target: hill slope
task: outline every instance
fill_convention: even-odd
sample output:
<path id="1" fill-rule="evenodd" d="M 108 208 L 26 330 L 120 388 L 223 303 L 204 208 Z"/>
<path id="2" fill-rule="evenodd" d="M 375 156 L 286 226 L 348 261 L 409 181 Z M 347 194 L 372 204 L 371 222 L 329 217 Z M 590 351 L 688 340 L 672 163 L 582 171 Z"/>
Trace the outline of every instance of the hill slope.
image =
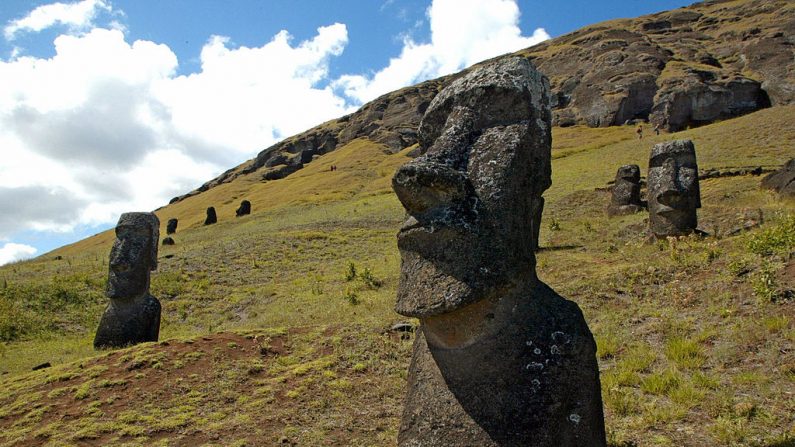
<path id="1" fill-rule="evenodd" d="M 387 155 L 380 146 L 360 140 L 360 146 L 328 153 L 315 164 L 285 179 L 260 184 L 253 216 L 231 218 L 236 198 L 220 209 L 220 224 L 182 228 L 176 234 L 177 246 L 161 248 L 159 270 L 153 274 L 152 291 L 163 303 L 163 344 L 149 344 L 110 354 L 92 353 L 90 341 L 105 300 L 102 295 L 110 239 L 91 238 L 43 258 L 0 268 L 5 287 L 0 290 L 0 333 L 6 338 L 0 356 L 0 409 L 0 442 L 9 445 L 149 445 L 153 444 L 266 445 L 284 440 L 302 445 L 393 445 L 397 428 L 411 342 L 387 331 L 400 317 L 391 311 L 400 264 L 394 238 L 404 213 L 387 186 L 392 169 L 407 159 L 405 153 Z M 795 130 L 784 124 L 795 120 L 795 106 L 768 109 L 736 119 L 638 142 L 631 127 L 554 129 L 553 187 L 548 191 L 538 259 L 540 278 L 582 307 L 598 343 L 608 430 L 612 445 L 736 445 L 787 446 L 795 439 L 793 395 L 795 388 L 795 310 L 789 297 L 795 289 L 795 220 L 793 206 L 758 188 L 760 178 L 750 175 L 704 179 L 700 225 L 714 237 L 644 245 L 644 213 L 608 220 L 603 210 L 610 198 L 604 189 L 620 163 L 643 162 L 655 140 L 686 137 L 695 140 L 701 169 L 781 164 L 793 151 Z M 200 219 L 203 202 L 192 209 L 189 204 L 225 190 L 218 188 L 158 211 L 163 218 L 180 206 L 183 220 Z M 21 373 L 46 360 L 57 365 L 51 370 Z M 252 336 L 274 347 L 260 352 Z M 332 174 L 320 164 L 335 163 L 341 168 Z M 247 190 L 235 180 L 225 187 Z M 352 262 L 358 274 L 346 279 Z M 760 211 L 766 223 L 757 228 Z"/>

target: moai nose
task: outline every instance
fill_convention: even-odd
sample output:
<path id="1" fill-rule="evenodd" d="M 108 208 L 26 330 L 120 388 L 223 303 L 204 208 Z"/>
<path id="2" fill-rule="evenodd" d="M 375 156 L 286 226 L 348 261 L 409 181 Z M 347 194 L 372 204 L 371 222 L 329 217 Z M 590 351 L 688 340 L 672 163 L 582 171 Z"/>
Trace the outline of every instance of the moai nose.
<path id="1" fill-rule="evenodd" d="M 409 213 L 413 215 L 422 214 L 434 208 L 454 203 L 462 200 L 467 196 L 468 188 L 468 182 L 466 174 L 444 165 L 418 159 L 399 168 L 392 180 L 393 188 L 398 198 Z"/>
<path id="2" fill-rule="evenodd" d="M 667 158 L 664 162 L 661 168 L 658 195 L 657 201 L 664 205 L 676 208 L 676 205 L 682 200 L 682 191 L 677 180 L 677 168 L 676 161 L 672 158 Z"/>

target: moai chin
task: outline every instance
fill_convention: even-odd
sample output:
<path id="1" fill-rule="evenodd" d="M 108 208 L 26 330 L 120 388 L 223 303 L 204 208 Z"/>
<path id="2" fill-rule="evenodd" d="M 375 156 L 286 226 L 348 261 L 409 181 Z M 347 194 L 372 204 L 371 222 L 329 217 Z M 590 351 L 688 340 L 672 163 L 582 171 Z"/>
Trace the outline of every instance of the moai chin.
<path id="1" fill-rule="evenodd" d="M 617 172 L 611 194 L 611 201 L 607 209 L 608 216 L 613 216 L 638 213 L 643 207 L 640 197 L 640 170 L 639 165 L 622 165 Z"/>
<path id="2" fill-rule="evenodd" d="M 535 266 L 536 233 L 530 224 L 537 216 L 541 195 L 551 184 L 550 149 L 551 145 L 548 82 L 525 58 L 507 58 L 476 68 L 441 91 L 429 105 L 418 130 L 424 154 L 399 168 L 393 179 L 393 189 L 410 216 L 397 235 L 402 264 L 395 309 L 401 314 L 420 318 L 409 374 L 407 394 L 398 439 L 399 446 L 605 446 L 605 435 L 595 342 L 577 305 L 563 298 L 536 278 Z"/>
<path id="3" fill-rule="evenodd" d="M 161 306 L 158 300 L 149 294 L 150 272 L 157 268 L 157 255 L 159 236 L 159 219 L 152 213 L 134 212 L 122 214 L 115 229 L 116 238 L 109 257 L 109 274 L 105 295 L 111 300 L 102 317 L 94 339 L 94 348 L 115 348 L 145 342 L 158 340 L 161 310 Z"/>
<path id="4" fill-rule="evenodd" d="M 698 171 L 694 146 L 691 140 L 677 140 L 656 144 L 652 149 L 649 162 L 648 177 L 648 195 L 649 219 L 651 232 L 658 238 L 686 235 L 695 232 L 697 225 L 697 209 L 701 207 Z"/>

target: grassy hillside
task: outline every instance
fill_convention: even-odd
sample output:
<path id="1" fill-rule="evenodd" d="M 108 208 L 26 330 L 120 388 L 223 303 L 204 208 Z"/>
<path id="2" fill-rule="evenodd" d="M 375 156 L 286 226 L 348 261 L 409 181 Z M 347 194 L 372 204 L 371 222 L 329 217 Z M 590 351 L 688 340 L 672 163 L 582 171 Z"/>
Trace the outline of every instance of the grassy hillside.
<path id="1" fill-rule="evenodd" d="M 285 179 L 263 182 L 253 174 L 158 210 L 164 235 L 167 218 L 180 218 L 175 247 L 161 247 L 159 270 L 152 275 L 152 292 L 163 302 L 162 342 L 108 353 L 93 353 L 90 341 L 106 300 L 102 295 L 112 234 L 106 232 L 34 260 L 0 267 L 0 445 L 291 445 L 394 445 L 411 343 L 387 329 L 402 318 L 392 311 L 400 262 L 394 236 L 405 214 L 388 187 L 393 170 L 408 159 L 404 153 L 389 155 L 368 140 L 355 140 Z M 671 138 L 692 138 L 701 169 L 781 164 L 795 153 L 795 106 L 775 108 L 693 130 L 637 140 L 632 127 L 555 129 L 553 133 L 553 186 L 548 190 L 538 260 L 540 277 L 563 295 L 579 303 L 598 342 L 607 424 L 613 446 L 722 445 L 795 446 L 795 313 L 791 291 L 795 289 L 795 207 L 758 188 L 760 177 L 744 176 L 703 180 L 700 227 L 713 235 L 705 239 L 645 243 L 645 213 L 607 220 L 604 210 L 610 197 L 605 190 L 620 164 L 639 163 L 644 174 L 651 144 Z M 243 198 L 252 201 L 254 215 L 235 219 L 234 210 Z M 206 206 L 216 206 L 219 224 L 202 226 Z M 28 373 L 31 367 L 49 360 L 55 367 Z"/>

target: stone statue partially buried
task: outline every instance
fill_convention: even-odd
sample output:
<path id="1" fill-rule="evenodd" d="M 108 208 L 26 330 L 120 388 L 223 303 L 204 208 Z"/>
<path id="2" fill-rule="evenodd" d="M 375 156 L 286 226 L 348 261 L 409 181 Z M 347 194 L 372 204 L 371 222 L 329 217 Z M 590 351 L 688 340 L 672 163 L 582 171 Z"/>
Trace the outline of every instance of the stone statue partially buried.
<path id="1" fill-rule="evenodd" d="M 613 216 L 631 214 L 639 212 L 643 207 L 640 196 L 640 172 L 639 165 L 622 165 L 617 172 L 611 194 L 611 202 L 607 209 L 608 216 Z"/>
<path id="2" fill-rule="evenodd" d="M 111 300 L 101 319 L 94 341 L 94 348 L 120 347 L 145 342 L 158 340 L 161 314 L 161 306 L 158 300 L 149 294 L 150 272 L 157 268 L 157 255 L 159 236 L 159 219 L 152 213 L 134 212 L 122 214 L 116 227 L 116 239 L 110 253 L 109 272 L 106 295 Z"/>
<path id="3" fill-rule="evenodd" d="M 398 438 L 399 446 L 605 446 L 605 436 L 595 342 L 577 305 L 557 294 L 536 277 L 533 222 L 541 195 L 551 184 L 549 82 L 524 58 L 508 58 L 477 68 L 440 91 L 428 108 L 419 127 L 420 143 L 426 153 L 398 169 L 393 179 L 393 188 L 410 216 L 397 235 L 402 260 L 396 309 L 400 314 L 420 318 L 409 374 L 407 395 Z"/>
<path id="4" fill-rule="evenodd" d="M 656 144 L 651 150 L 648 173 L 648 200 L 650 229 L 657 238 L 686 235 L 696 231 L 697 223 L 697 209 L 701 207 L 698 171 L 694 146 L 691 140 L 677 140 Z"/>

